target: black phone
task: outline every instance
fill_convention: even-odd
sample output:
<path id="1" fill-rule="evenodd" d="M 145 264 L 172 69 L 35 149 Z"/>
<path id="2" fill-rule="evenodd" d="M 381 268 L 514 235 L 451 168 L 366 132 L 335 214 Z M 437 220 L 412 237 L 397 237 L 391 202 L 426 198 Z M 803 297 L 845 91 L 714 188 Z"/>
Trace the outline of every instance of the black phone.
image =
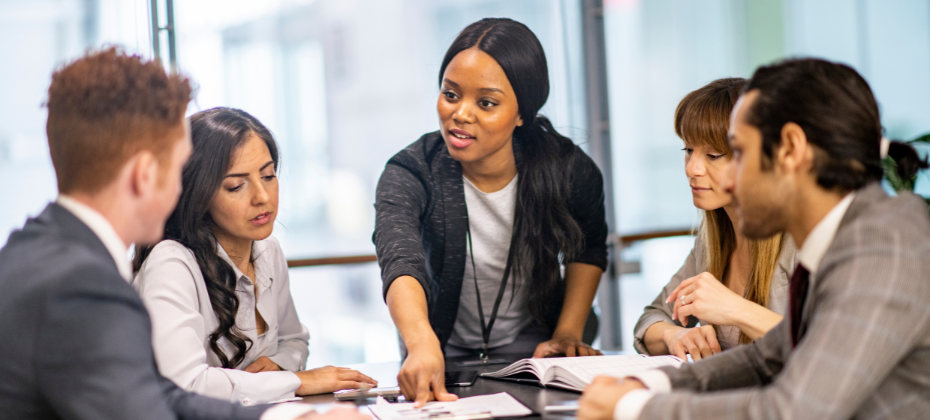
<path id="1" fill-rule="evenodd" d="M 462 371 L 445 372 L 445 387 L 468 387 L 474 385 L 478 375 L 478 371 L 470 370 Z"/>

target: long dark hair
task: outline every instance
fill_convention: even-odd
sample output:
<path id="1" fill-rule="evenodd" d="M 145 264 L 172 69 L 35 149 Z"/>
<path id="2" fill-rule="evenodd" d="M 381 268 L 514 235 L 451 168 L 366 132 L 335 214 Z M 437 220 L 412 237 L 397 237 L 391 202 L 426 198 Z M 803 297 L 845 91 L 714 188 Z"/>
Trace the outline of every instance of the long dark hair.
<path id="1" fill-rule="evenodd" d="M 191 116 L 192 155 L 183 170 L 182 181 L 183 189 L 177 206 L 166 223 L 164 235 L 164 240 L 175 240 L 193 252 L 204 279 L 212 307 L 219 321 L 219 327 L 209 335 L 210 347 L 220 360 L 224 368 L 234 368 L 243 361 L 251 341 L 234 325 L 239 306 L 239 301 L 235 293 L 237 280 L 233 267 L 218 255 L 217 243 L 212 228 L 213 223 L 208 211 L 230 166 L 233 153 L 254 134 L 262 139 L 268 147 L 277 172 L 279 159 L 277 146 L 270 131 L 255 118 L 247 113 L 237 109 L 219 107 L 199 112 Z M 150 245 L 138 248 L 134 260 L 134 271 L 138 271 L 154 246 Z M 237 352 L 231 357 L 227 356 L 216 343 L 224 337 L 235 346 Z"/>
<path id="2" fill-rule="evenodd" d="M 549 92 L 547 63 L 542 46 L 531 30 L 519 22 L 502 18 L 486 18 L 469 25 L 457 37 L 447 51 L 441 65 L 438 79 L 441 86 L 446 68 L 459 52 L 475 47 L 493 57 L 501 67 L 513 88 L 524 125 L 516 128 L 512 137 L 519 180 L 517 188 L 516 219 L 514 223 L 514 273 L 533 283 L 529 290 L 529 310 L 538 321 L 544 322 L 552 299 L 564 287 L 560 270 L 561 258 L 568 263 L 582 249 L 582 231 L 568 209 L 571 191 L 570 170 L 578 152 L 573 142 L 556 131 L 549 120 L 536 112 L 546 103 Z"/>
<path id="3" fill-rule="evenodd" d="M 760 129 L 762 135 L 763 167 L 770 167 L 775 151 L 781 144 L 781 129 L 787 122 L 794 122 L 802 128 L 809 142 L 815 146 L 814 170 L 818 184 L 824 188 L 846 191 L 858 189 L 871 182 L 881 181 L 883 173 L 880 152 L 882 130 L 878 104 L 867 82 L 856 70 L 844 64 L 813 58 L 783 60 L 757 69 L 746 87 L 746 91 L 759 90 L 759 95 L 748 112 L 748 123 Z M 890 144 L 888 154 L 896 162 L 898 174 L 905 179 L 913 178 L 919 169 L 926 168 L 927 164 L 909 144 L 895 141 Z"/>

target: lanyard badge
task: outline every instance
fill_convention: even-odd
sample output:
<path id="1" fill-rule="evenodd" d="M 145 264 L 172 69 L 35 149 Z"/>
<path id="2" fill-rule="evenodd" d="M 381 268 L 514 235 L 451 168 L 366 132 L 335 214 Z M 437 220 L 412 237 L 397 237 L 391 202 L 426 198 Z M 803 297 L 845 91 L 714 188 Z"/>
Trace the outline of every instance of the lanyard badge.
<path id="1" fill-rule="evenodd" d="M 474 284 L 476 293 L 476 297 L 482 330 L 483 345 L 482 350 L 478 352 L 482 365 L 493 364 L 489 357 L 489 352 L 488 348 L 489 344 L 490 334 L 498 313 L 499 307 L 503 297 L 512 267 L 514 248 L 514 239 L 512 236 L 506 264 L 496 300 L 494 304 L 490 318 L 486 324 L 481 299 L 481 295 L 477 280 L 476 264 L 474 259 L 473 244 L 469 224 L 467 231 L 467 235 L 470 258 L 472 266 Z"/>

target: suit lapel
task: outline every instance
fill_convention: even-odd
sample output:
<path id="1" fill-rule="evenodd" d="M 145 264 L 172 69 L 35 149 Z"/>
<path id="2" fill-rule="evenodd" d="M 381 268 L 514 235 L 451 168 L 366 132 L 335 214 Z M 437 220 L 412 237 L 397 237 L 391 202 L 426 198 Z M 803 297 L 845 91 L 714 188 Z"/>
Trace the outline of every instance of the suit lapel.
<path id="1" fill-rule="evenodd" d="M 880 201 L 888 196 L 878 183 L 871 183 L 856 191 L 856 195 L 846 212 L 834 236 L 834 242 L 830 244 L 822 260 L 826 260 L 831 253 L 837 238 L 841 235 L 841 232 L 856 220 L 860 216 L 874 203 Z M 802 312 L 802 321 L 800 326 L 799 341 L 803 338 L 810 323 L 811 318 L 816 307 L 816 291 L 820 282 L 823 265 L 821 264 L 820 269 L 816 272 L 811 274 L 810 279 L 810 285 Z"/>

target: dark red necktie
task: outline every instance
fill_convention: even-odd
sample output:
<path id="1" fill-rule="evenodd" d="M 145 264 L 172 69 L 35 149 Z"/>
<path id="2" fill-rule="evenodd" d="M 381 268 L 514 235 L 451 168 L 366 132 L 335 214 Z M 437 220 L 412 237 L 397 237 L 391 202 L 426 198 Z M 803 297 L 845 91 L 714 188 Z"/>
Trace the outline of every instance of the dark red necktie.
<path id="1" fill-rule="evenodd" d="M 789 303 L 792 339 L 792 348 L 794 348 L 801 339 L 801 321 L 803 309 L 809 287 L 809 277 L 810 273 L 804 266 L 799 263 L 796 268 L 790 280 L 789 287 Z"/>

